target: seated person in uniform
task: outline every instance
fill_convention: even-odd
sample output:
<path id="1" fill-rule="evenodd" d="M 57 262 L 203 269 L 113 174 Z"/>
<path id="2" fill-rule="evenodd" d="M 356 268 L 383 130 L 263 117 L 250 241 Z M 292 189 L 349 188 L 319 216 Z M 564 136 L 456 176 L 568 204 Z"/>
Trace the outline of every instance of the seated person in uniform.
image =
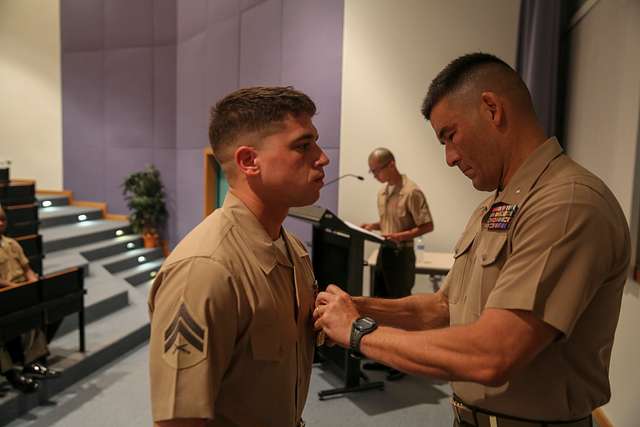
<path id="1" fill-rule="evenodd" d="M 43 363 L 48 353 L 46 338 L 42 330 L 37 329 L 4 343 L 0 350 L 0 371 L 14 388 L 26 393 L 35 392 L 39 386 L 37 379 L 45 379 L 57 377 L 60 373 L 46 367 Z M 18 242 L 4 235 L 7 227 L 7 221 L 5 211 L 0 206 L 0 289 L 26 283 L 38 281 L 38 275 L 30 268 L 28 260 Z M 16 369 L 17 364 L 23 366 L 22 371 Z"/>
<path id="2" fill-rule="evenodd" d="M 229 191 L 222 206 L 206 218 L 181 241 L 164 263 L 154 282 L 149 297 L 151 331 L 149 352 L 152 414 L 157 426 L 178 426 L 295 427 L 304 425 L 301 416 L 308 392 L 314 349 L 314 335 L 311 316 L 316 286 L 309 255 L 301 242 L 281 226 L 290 208 L 315 203 L 324 184 L 324 168 L 330 161 L 318 144 L 318 133 L 311 119 L 317 108 L 308 96 L 289 87 L 253 87 L 233 92 L 217 103 L 212 112 L 209 135 L 213 151 L 229 183 Z"/>

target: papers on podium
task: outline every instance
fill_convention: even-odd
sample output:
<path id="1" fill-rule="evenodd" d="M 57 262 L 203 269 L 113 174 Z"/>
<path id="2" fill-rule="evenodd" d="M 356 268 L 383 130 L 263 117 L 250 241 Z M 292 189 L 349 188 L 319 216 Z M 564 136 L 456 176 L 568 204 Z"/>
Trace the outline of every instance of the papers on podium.
<path id="1" fill-rule="evenodd" d="M 342 221 L 351 229 L 359 232 L 367 236 L 372 240 L 379 243 L 383 243 L 387 240 L 378 234 L 374 233 L 345 220 Z"/>

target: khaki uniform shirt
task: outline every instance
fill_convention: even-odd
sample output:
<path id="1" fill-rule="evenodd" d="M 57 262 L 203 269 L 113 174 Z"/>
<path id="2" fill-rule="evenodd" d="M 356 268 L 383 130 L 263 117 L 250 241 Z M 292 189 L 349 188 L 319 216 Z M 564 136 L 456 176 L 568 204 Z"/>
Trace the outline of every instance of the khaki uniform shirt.
<path id="1" fill-rule="evenodd" d="M 0 278 L 8 281 L 14 284 L 22 283 L 27 281 L 25 270 L 30 270 L 29 261 L 19 243 L 14 239 L 4 236 L 0 236 Z M 22 335 L 22 339 L 25 363 L 29 363 L 42 357 L 48 354 L 47 342 L 45 334 L 39 329 L 35 329 Z M 9 369 L 13 368 L 13 363 L 9 355 L 4 348 L 0 347 L 0 372 L 4 372 Z"/>
<path id="2" fill-rule="evenodd" d="M 25 282 L 27 278 L 24 271 L 29 268 L 29 262 L 20 245 L 16 240 L 5 236 L 0 236 L 0 278 L 13 283 L 18 283 Z"/>
<path id="3" fill-rule="evenodd" d="M 630 258 L 630 240 L 628 226 L 617 200 L 603 182 L 565 155 L 554 137 L 538 148 L 518 170 L 504 190 L 482 203 L 472 216 L 455 249 L 455 262 L 443 286 L 449 300 L 451 325 L 463 325 L 475 322 L 486 308 L 527 310 L 562 333 L 560 337 L 538 355 L 529 365 L 515 373 L 504 386 L 490 387 L 468 382 L 453 382 L 453 391 L 466 403 L 498 413 L 538 420 L 568 420 L 587 416 L 594 409 L 606 403 L 610 397 L 608 373 L 612 345 Z"/>
<path id="4" fill-rule="evenodd" d="M 209 425 L 219 427 L 242 426 L 250 427 L 261 426 L 285 427 L 294 426 L 299 422 L 308 391 L 314 347 L 314 336 L 311 317 L 314 301 L 314 277 L 309 256 L 301 242 L 282 229 L 289 256 L 278 249 L 257 219 L 236 196 L 229 192 L 222 208 L 215 211 L 185 237 L 166 260 L 153 284 L 149 298 L 151 325 L 150 352 L 150 371 L 152 414 L 155 421 L 189 417 L 211 419 Z"/>
<path id="5" fill-rule="evenodd" d="M 11 238 L 4 236 L 0 236 L 0 278 L 13 283 L 18 283 L 26 281 L 27 279 L 24 273 L 25 268 L 29 267 L 28 261 L 21 247 L 17 241 Z M 13 363 L 8 353 L 0 346 L 0 372 L 4 373 L 7 370 L 13 368 Z"/>
<path id="6" fill-rule="evenodd" d="M 390 191 L 388 183 L 379 190 L 377 200 L 381 231 L 383 234 L 399 232 L 409 230 L 415 227 L 432 222 L 432 218 L 427 203 L 425 195 L 417 185 L 403 174 L 401 187 L 396 186 Z M 413 246 L 413 240 L 402 241 L 402 246 Z"/>

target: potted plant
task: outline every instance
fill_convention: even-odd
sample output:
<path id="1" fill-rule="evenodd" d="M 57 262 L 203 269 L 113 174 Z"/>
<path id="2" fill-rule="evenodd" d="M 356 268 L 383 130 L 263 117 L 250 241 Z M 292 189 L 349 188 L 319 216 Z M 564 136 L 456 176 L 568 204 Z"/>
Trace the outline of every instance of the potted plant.
<path id="1" fill-rule="evenodd" d="M 153 165 L 149 165 L 142 171 L 133 173 L 127 176 L 122 184 L 123 192 L 127 205 L 130 210 L 129 220 L 134 232 L 142 234 L 144 241 L 144 247 L 160 247 L 160 239 L 159 232 L 164 225 L 168 216 L 165 200 L 165 190 L 158 170 Z"/>

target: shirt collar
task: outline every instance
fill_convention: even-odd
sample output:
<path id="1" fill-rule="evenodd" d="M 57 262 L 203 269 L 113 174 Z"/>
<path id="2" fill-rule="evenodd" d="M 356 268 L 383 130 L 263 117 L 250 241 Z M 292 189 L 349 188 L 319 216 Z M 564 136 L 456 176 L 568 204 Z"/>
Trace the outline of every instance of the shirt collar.
<path id="1" fill-rule="evenodd" d="M 493 203 L 519 204 L 533 187 L 552 160 L 562 154 L 563 150 L 556 138 L 552 137 L 539 146 L 524 162 L 515 173 L 508 184 L 501 193 L 496 192 L 496 196 Z"/>
<path id="2" fill-rule="evenodd" d="M 407 181 L 406 175 L 402 174 L 404 175 L 401 175 L 402 179 L 401 183 L 402 184 L 393 186 L 393 192 L 389 192 L 390 183 L 386 183 L 384 189 L 383 193 L 385 196 L 389 196 L 396 193 L 401 193 L 405 190 Z"/>
<path id="3" fill-rule="evenodd" d="M 292 267 L 291 263 L 288 258 L 278 249 L 265 229 L 255 216 L 238 197 L 230 191 L 228 191 L 223 204 L 223 211 L 227 218 L 237 226 L 243 236 L 249 243 L 253 253 L 261 268 L 266 274 L 270 274 L 277 263 L 288 267 Z M 288 249 L 294 256 L 301 257 L 307 254 L 303 251 L 291 242 L 292 238 L 287 231 L 282 228 L 282 234 Z"/>

